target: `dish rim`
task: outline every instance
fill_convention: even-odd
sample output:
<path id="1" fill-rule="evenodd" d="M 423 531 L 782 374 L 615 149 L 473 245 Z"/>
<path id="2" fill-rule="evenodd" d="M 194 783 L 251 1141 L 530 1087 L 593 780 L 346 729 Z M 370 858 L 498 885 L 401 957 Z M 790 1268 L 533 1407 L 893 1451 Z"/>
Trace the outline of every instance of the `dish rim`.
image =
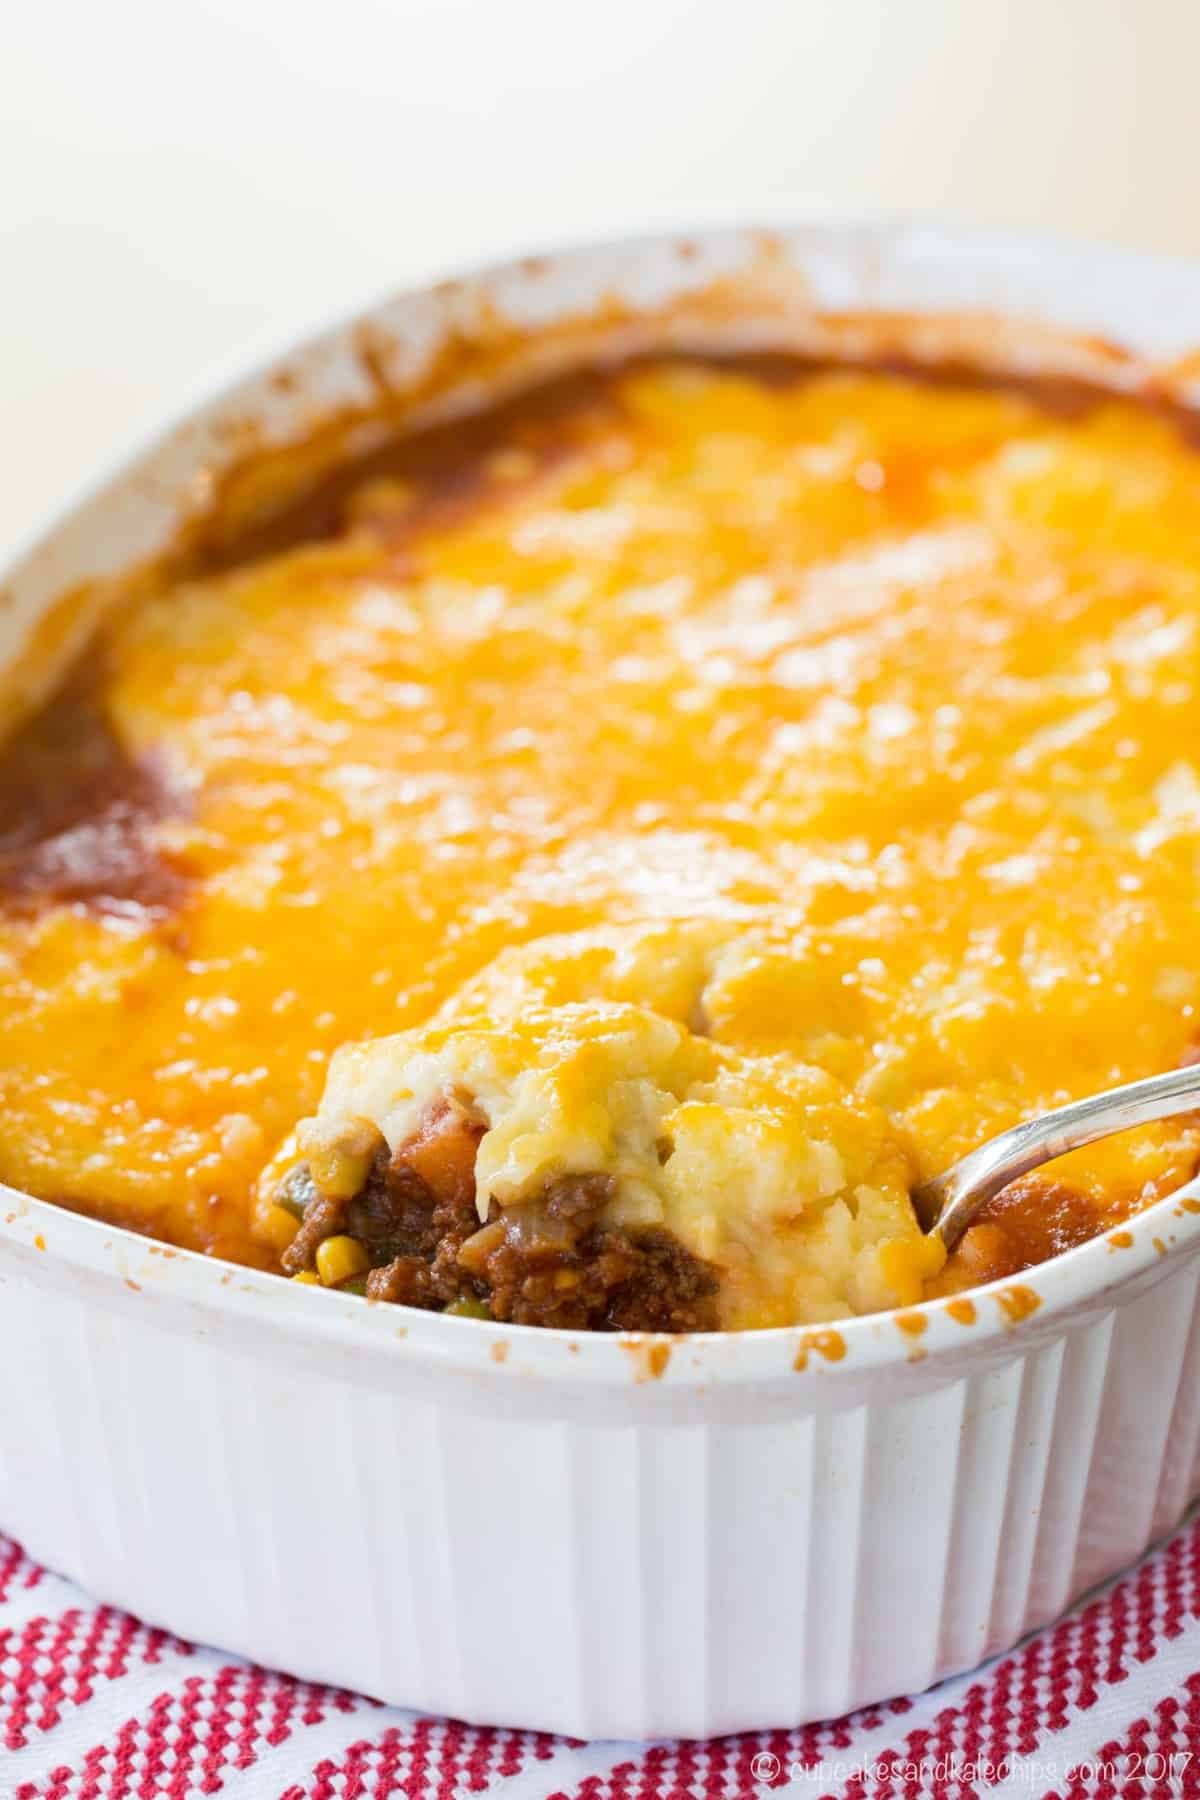
<path id="1" fill-rule="evenodd" d="M 1158 1270 L 1164 1275 L 1200 1248 L 1200 1172 L 1196 1178 L 1105 1232 L 1020 1274 L 909 1307 L 813 1325 L 675 1335 L 573 1331 L 459 1318 L 327 1291 L 316 1302 L 305 1284 L 168 1245 L 0 1184 L 0 1246 L 10 1245 L 26 1263 L 43 1255 L 71 1271 L 100 1276 L 111 1293 L 191 1305 L 310 1343 L 335 1343 L 373 1357 L 418 1357 L 448 1368 L 623 1386 L 652 1377 L 674 1387 L 799 1378 L 840 1385 L 867 1371 L 907 1369 L 1041 1330 Z M 780 220 L 753 227 L 706 225 L 605 237 L 551 248 L 537 259 L 561 267 L 617 254 L 630 258 L 690 242 L 713 249 L 733 240 L 802 237 L 844 248 L 855 239 L 888 244 L 907 234 L 942 246 L 1007 257 L 1072 254 L 1145 276 L 1200 272 L 1200 260 L 1058 237 L 889 219 Z M 235 404 L 242 389 L 374 323 L 387 308 L 436 293 L 439 283 L 428 279 L 386 293 L 299 336 L 262 344 L 234 359 L 218 377 L 200 382 L 166 420 L 138 433 L 11 544 L 0 568 L 0 586 L 88 509 L 198 423 Z M 532 260 L 528 254 L 483 260 L 454 276 L 462 287 L 512 278 Z M 1020 315 L 1003 306 L 997 315 L 1020 325 Z"/>
<path id="2" fill-rule="evenodd" d="M 393 1303 L 374 1303 L 164 1244 L 0 1184 L 0 1246 L 54 1260 L 73 1272 L 102 1277 L 112 1298 L 171 1302 L 227 1316 L 274 1335 L 337 1344 L 360 1355 L 427 1359 L 444 1368 L 622 1386 L 652 1379 L 674 1387 L 802 1379 L 838 1384 L 881 1369 L 917 1371 L 929 1362 L 1049 1333 L 1073 1313 L 1089 1310 L 1149 1273 L 1164 1276 L 1200 1249 L 1200 1183 L 1199 1177 L 1125 1221 L 1113 1232 L 1102 1234 L 1018 1275 L 917 1305 L 815 1325 L 676 1334 L 587 1332 L 453 1317 Z M 973 1317 L 954 1316 L 951 1305 L 969 1299 Z"/>

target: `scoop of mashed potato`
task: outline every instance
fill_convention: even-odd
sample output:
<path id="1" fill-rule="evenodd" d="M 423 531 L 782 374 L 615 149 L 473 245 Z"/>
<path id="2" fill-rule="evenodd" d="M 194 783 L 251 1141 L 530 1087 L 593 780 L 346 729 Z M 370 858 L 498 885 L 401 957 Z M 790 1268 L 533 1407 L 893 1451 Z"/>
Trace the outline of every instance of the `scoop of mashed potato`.
<path id="1" fill-rule="evenodd" d="M 909 1153 L 882 1112 L 854 1097 L 837 1079 L 790 1053 L 748 1054 L 710 1036 L 706 1005 L 730 947 L 728 931 L 704 926 L 586 934 L 547 940 L 506 953 L 422 1028 L 343 1048 L 333 1059 L 319 1113 L 303 1124 L 281 1160 L 327 1160 L 369 1120 L 396 1154 L 447 1099 L 469 1108 L 481 1127 L 473 1175 L 480 1224 L 535 1201 L 565 1176 L 607 1178 L 602 1223 L 632 1234 L 665 1231 L 719 1273 L 718 1319 L 725 1329 L 818 1322 L 915 1302 L 944 1259 L 940 1243 L 922 1236 L 909 1203 L 913 1172 Z M 279 1179 L 278 1161 L 264 1189 Z"/>

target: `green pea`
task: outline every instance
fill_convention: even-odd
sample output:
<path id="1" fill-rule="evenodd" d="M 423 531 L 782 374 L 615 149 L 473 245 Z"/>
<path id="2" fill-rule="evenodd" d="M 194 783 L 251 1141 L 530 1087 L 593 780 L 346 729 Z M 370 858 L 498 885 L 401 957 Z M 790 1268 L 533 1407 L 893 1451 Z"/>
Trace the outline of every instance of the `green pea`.
<path id="1" fill-rule="evenodd" d="M 318 1196 L 307 1163 L 301 1163 L 291 1169 L 275 1191 L 274 1202 L 298 1220 L 303 1220 L 306 1208 Z"/>
<path id="2" fill-rule="evenodd" d="M 490 1307 L 483 1301 L 469 1295 L 463 1295 L 445 1307 L 444 1311 L 448 1315 L 481 1319 L 492 1319 Z"/>

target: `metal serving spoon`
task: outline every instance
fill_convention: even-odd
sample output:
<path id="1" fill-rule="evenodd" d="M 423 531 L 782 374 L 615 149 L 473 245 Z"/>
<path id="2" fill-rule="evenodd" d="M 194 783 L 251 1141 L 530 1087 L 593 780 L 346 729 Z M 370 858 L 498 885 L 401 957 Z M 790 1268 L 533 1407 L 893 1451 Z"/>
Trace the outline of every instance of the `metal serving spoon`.
<path id="1" fill-rule="evenodd" d="M 948 1250 L 956 1244 L 985 1203 L 1016 1178 L 1068 1152 L 1136 1126 L 1181 1113 L 1200 1110 L 1200 1067 L 1199 1063 L 1122 1086 L 1034 1117 L 984 1143 L 941 1175 L 915 1189 L 912 1198 L 918 1220 L 926 1233 L 939 1232 Z"/>

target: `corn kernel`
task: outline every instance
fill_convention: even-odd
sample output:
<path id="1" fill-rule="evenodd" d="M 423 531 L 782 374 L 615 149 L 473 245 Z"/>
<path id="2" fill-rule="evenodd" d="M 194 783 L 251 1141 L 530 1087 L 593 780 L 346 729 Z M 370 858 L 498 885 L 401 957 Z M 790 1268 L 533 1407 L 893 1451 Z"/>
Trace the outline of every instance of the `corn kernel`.
<path id="1" fill-rule="evenodd" d="M 318 1274 L 322 1285 L 333 1286 L 366 1272 L 370 1265 L 368 1255 L 360 1243 L 345 1234 L 326 1239 L 320 1246 L 316 1256 Z"/>
<path id="2" fill-rule="evenodd" d="M 301 1136 L 312 1178 L 320 1192 L 328 1197 L 349 1199 L 362 1187 L 376 1153 L 387 1145 L 378 1128 L 369 1120 L 356 1117 L 339 1126 L 332 1134 L 314 1121 Z"/>
<path id="3" fill-rule="evenodd" d="M 311 1271 L 302 1271 L 291 1277 L 293 1282 L 309 1285 L 319 1285 L 319 1278 L 317 1274 Z"/>
<path id="4" fill-rule="evenodd" d="M 258 1235 L 277 1252 L 281 1253 L 289 1247 L 299 1228 L 299 1221 L 284 1207 L 276 1204 L 269 1207 L 259 1222 Z"/>

